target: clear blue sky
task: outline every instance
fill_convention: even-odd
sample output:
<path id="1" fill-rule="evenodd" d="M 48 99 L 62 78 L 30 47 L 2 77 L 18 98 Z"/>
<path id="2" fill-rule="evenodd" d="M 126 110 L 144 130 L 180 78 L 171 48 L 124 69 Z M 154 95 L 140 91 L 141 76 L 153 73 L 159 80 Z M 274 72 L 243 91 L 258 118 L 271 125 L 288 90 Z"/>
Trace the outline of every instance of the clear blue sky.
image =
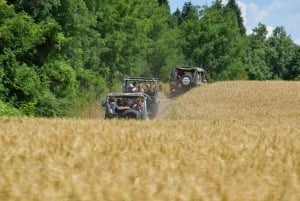
<path id="1" fill-rule="evenodd" d="M 292 40 L 296 43 L 300 45 L 300 0 L 236 0 L 241 9 L 244 21 L 245 26 L 248 34 L 251 33 L 252 29 L 258 25 L 259 22 L 267 26 L 270 33 L 276 26 L 283 26 L 287 34 L 291 36 Z M 211 7 L 213 0 L 169 0 L 169 4 L 171 8 L 171 12 L 173 12 L 178 8 L 181 10 L 185 2 L 190 2 L 194 5 L 198 5 L 201 6 L 206 5 Z M 227 3 L 227 0 L 223 0 L 223 3 Z"/>

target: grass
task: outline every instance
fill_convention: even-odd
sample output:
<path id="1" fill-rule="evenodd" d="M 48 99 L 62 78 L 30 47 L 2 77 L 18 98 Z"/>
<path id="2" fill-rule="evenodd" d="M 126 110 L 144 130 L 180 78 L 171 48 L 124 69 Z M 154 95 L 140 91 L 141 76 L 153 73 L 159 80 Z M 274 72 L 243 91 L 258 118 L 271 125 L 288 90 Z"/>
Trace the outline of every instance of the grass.
<path id="1" fill-rule="evenodd" d="M 253 201 L 270 201 L 279 200 L 296 201 L 300 200 L 300 113 L 300 82 L 285 82 L 281 81 L 263 82 L 236 81 L 234 82 L 219 82 L 194 89 L 182 96 L 177 98 L 176 103 L 164 120 L 134 121 L 91 119 L 54 119 L 1 117 L 0 125 L 0 200 L 35 200 L 39 201 L 76 200 L 107 200 L 112 201 L 149 200 L 153 201 L 180 200 Z"/>

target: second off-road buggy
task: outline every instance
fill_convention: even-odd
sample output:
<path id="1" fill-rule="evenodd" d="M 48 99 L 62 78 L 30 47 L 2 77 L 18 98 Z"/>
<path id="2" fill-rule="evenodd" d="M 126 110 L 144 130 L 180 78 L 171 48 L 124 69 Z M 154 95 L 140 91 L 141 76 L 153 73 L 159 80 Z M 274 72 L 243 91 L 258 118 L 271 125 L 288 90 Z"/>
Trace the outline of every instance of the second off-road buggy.
<path id="1" fill-rule="evenodd" d="M 197 67 L 176 67 L 172 68 L 169 81 L 170 91 L 171 96 L 181 94 L 187 91 L 192 88 L 199 86 L 204 83 L 207 83 L 206 72 L 203 68 Z"/>
<path id="2" fill-rule="evenodd" d="M 154 118 L 158 110 L 159 106 L 159 93 L 162 89 L 158 82 L 158 78 L 148 77 L 125 77 L 123 80 L 123 84 L 122 88 L 124 93 L 137 93 L 135 92 L 143 93 L 145 97 L 146 95 L 147 97 L 147 101 L 149 109 L 149 114 L 150 118 Z"/>

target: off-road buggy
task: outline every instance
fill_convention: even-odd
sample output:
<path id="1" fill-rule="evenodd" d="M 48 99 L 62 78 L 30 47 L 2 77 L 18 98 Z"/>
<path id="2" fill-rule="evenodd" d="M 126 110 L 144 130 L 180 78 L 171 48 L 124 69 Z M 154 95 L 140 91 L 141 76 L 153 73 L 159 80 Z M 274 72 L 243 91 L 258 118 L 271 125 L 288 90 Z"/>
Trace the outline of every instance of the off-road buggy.
<path id="1" fill-rule="evenodd" d="M 187 91 L 192 88 L 199 86 L 204 83 L 207 83 L 206 72 L 203 68 L 197 67 L 174 67 L 171 71 L 169 82 L 171 96 L 181 94 Z"/>
<path id="2" fill-rule="evenodd" d="M 123 84 L 122 88 L 124 93 L 133 93 L 138 92 L 142 93 L 147 97 L 147 101 L 149 109 L 148 111 L 150 118 L 154 118 L 158 110 L 159 104 L 159 91 L 161 91 L 161 87 L 158 82 L 158 78 L 148 77 L 125 77 L 123 80 Z"/>
<path id="3" fill-rule="evenodd" d="M 148 98 L 150 98 L 143 93 L 110 93 L 103 102 L 102 105 L 105 109 L 105 119 L 110 119 L 114 118 L 123 119 L 139 119 L 144 120 L 149 118 L 149 111 Z M 119 102 L 119 106 L 128 107 L 129 109 L 122 110 L 120 111 L 116 110 L 115 103 L 116 105 L 118 101 Z M 139 101 L 140 104 L 136 107 L 137 105 L 135 104 Z"/>

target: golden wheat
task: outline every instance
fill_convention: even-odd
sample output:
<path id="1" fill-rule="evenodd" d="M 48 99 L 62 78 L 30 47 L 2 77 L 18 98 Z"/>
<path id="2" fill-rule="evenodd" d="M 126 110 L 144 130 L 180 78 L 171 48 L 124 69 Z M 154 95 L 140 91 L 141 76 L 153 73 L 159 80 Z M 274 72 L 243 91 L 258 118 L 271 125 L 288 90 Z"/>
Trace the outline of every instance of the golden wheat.
<path id="1" fill-rule="evenodd" d="M 259 82 L 238 81 L 234 82 L 220 82 L 194 89 L 178 98 L 174 106 L 169 112 L 165 120 L 133 121 L 93 119 L 55 119 L 33 118 L 15 118 L 1 117 L 0 124 L 0 200 L 35 200 L 39 201 L 78 200 L 130 201 L 149 200 L 179 200 L 252 201 L 272 201 L 279 200 L 296 201 L 300 200 L 300 113 L 300 82 Z"/>

